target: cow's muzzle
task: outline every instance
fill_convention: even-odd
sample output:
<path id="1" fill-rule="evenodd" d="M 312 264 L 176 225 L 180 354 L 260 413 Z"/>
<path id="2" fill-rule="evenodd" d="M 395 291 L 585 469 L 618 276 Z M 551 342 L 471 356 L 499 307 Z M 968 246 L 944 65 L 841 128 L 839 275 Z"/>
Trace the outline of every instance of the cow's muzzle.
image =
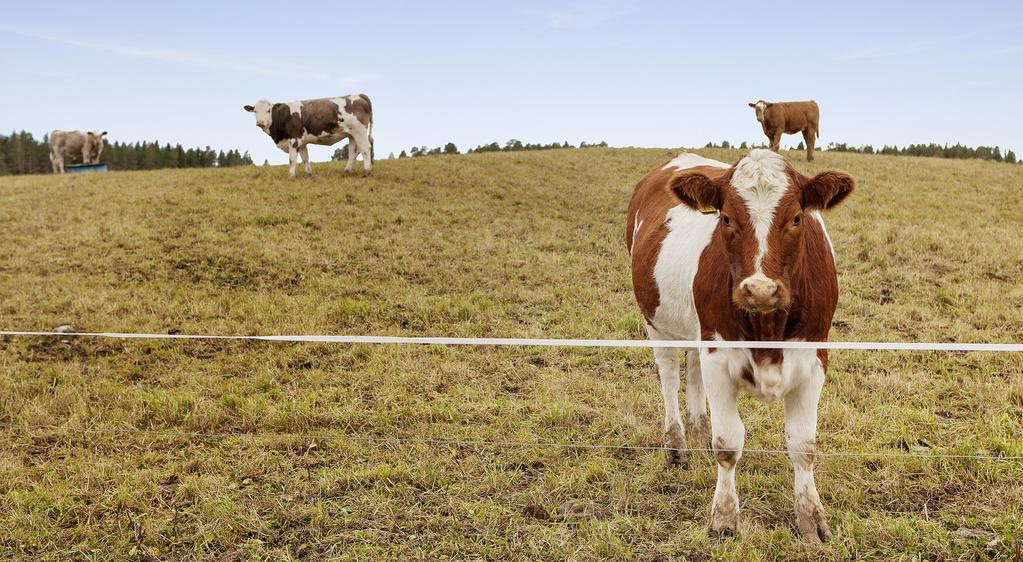
<path id="1" fill-rule="evenodd" d="M 786 307 L 789 303 L 789 293 L 784 284 L 780 282 L 762 275 L 754 275 L 743 280 L 736 288 L 733 295 L 734 302 L 741 308 L 749 312 L 757 313 L 770 312 Z"/>

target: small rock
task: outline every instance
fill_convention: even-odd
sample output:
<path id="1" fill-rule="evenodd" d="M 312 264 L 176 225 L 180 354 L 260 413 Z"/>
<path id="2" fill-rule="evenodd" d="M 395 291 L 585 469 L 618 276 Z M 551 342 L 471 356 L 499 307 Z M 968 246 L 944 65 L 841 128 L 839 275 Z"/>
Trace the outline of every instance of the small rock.
<path id="1" fill-rule="evenodd" d="M 63 333 L 72 333 L 77 332 L 73 325 L 67 324 L 63 324 L 58 326 L 53 329 L 54 332 Z"/>
<path id="2" fill-rule="evenodd" d="M 601 517 L 604 514 L 592 502 L 586 501 L 578 501 L 568 500 L 559 506 L 557 509 L 558 514 L 565 519 L 577 520 L 584 519 L 592 519 Z"/>
<path id="3" fill-rule="evenodd" d="M 961 527 L 955 532 L 957 539 L 967 540 L 980 539 L 993 542 L 997 545 L 997 539 L 994 533 L 981 529 Z"/>

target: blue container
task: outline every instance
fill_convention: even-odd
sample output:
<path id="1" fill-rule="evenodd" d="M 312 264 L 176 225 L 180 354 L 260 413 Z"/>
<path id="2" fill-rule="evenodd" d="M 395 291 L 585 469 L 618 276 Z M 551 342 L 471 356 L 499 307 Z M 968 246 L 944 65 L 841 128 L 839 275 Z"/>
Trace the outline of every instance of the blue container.
<path id="1" fill-rule="evenodd" d="M 69 173 L 103 173 L 107 172 L 107 166 L 104 164 L 81 164 L 79 165 L 71 165 L 65 166 L 65 170 Z"/>

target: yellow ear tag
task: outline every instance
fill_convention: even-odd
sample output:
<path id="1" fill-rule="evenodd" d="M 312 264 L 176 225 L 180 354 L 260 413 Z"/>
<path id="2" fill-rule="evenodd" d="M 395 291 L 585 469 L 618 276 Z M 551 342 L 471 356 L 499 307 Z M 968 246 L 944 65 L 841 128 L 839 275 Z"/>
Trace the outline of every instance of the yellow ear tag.
<path id="1" fill-rule="evenodd" d="M 718 209 L 715 208 L 710 206 L 699 207 L 698 211 L 705 215 L 714 214 L 718 212 Z"/>

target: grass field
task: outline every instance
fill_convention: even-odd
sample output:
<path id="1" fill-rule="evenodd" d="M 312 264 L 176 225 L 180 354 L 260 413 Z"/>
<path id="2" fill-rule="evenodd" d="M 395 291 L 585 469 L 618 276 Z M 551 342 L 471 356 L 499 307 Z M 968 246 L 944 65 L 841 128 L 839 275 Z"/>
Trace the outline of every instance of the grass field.
<path id="1" fill-rule="evenodd" d="M 706 535 L 716 467 L 710 455 L 695 454 L 691 468 L 666 470 L 661 452 L 470 446 L 274 436 L 279 433 L 660 445 L 662 412 L 650 350 L 359 346 L 241 342 L 169 342 L 6 338 L 0 341 L 0 559 L 129 559 L 532 559 L 555 560 L 855 559 L 966 560 L 1023 558 L 1023 462 L 826 457 L 818 462 L 817 481 L 835 539 L 820 548 L 796 540 L 788 457 L 748 454 L 739 465 L 740 538 L 717 543 Z M 80 330 L 236 334 L 342 334 L 642 338 L 623 240 L 625 211 L 634 181 L 674 152 L 649 149 L 568 149 L 378 161 L 370 178 L 342 177 L 338 165 L 319 164 L 313 177 L 289 181 L 282 167 L 0 178 L 0 329 L 45 330 L 67 323 Z M 1023 342 L 1023 167 L 986 162 L 824 153 L 812 164 L 787 154 L 804 174 L 835 167 L 856 176 L 860 189 L 827 220 L 837 250 L 842 289 L 832 340 Z M 819 450 L 1023 455 L 1023 358 L 1018 355 L 837 351 L 821 401 Z M 741 406 L 751 448 L 783 448 L 781 407 L 746 399 Z M 81 432 L 84 428 L 247 434 L 227 437 Z M 702 154 L 734 162 L 738 151 L 707 150 Z"/>

